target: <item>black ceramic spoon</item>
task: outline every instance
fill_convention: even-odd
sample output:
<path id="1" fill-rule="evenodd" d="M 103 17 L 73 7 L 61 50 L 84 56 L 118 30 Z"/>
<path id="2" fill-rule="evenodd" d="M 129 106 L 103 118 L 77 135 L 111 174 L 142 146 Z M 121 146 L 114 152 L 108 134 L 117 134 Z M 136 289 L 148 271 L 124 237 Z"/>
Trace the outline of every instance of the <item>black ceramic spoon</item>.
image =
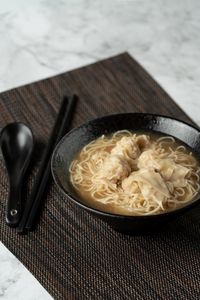
<path id="1" fill-rule="evenodd" d="M 9 188 L 9 195 L 7 204 L 6 215 L 6 221 L 7 225 L 14 227 L 18 225 L 21 216 L 22 198 L 22 186 L 25 173 L 28 167 L 33 149 L 33 136 L 31 131 L 25 124 L 17 122 L 9 124 L 1 131 L 0 139 L 0 143 L 4 159 L 8 174 L 10 187 Z"/>

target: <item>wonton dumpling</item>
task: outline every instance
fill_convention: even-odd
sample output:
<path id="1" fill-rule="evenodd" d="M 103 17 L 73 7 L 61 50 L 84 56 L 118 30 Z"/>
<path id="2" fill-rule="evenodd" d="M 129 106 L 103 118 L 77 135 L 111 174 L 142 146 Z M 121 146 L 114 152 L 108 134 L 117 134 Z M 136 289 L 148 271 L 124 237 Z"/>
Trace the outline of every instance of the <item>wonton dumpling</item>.
<path id="1" fill-rule="evenodd" d="M 113 183 L 117 183 L 117 181 L 122 180 L 128 176 L 130 175 L 131 169 L 126 159 L 119 155 L 109 155 L 111 156 L 107 157 L 100 171 L 100 174 L 101 178 L 105 178 L 113 182 Z"/>
<path id="2" fill-rule="evenodd" d="M 148 184 L 144 182 L 140 182 L 139 185 L 142 195 L 144 198 L 144 199 L 148 201 L 152 199 L 156 199 L 159 204 L 161 209 L 164 209 L 163 204 L 167 198 L 168 197 L 159 190 L 155 189 Z"/>
<path id="3" fill-rule="evenodd" d="M 186 181 L 185 176 L 189 173 L 189 169 L 185 167 L 175 163 L 171 158 L 167 158 L 157 159 L 155 150 L 151 149 L 144 151 L 140 156 L 138 160 L 138 164 L 137 165 L 139 169 L 147 169 L 151 168 L 157 170 L 166 181 L 169 181 L 173 183 L 174 187 L 183 187 L 186 185 Z"/>
<path id="4" fill-rule="evenodd" d="M 156 155 L 155 151 L 156 150 L 151 149 L 147 150 L 143 152 L 142 153 L 139 157 L 138 159 L 138 163 L 137 165 L 139 169 L 144 169 L 142 168 L 146 169 L 150 168 L 157 169 L 159 168 L 159 165 L 156 159 Z"/>
<path id="5" fill-rule="evenodd" d="M 131 137 L 126 137 L 126 136 L 122 138 L 116 143 L 116 145 L 111 151 L 111 155 L 120 155 L 126 158 L 127 159 L 137 159 L 140 154 L 140 150 L 135 140 Z"/>
<path id="6" fill-rule="evenodd" d="M 132 172 L 129 177 L 122 182 L 122 188 L 130 191 L 134 182 L 138 183 L 138 185 L 145 199 L 147 199 L 152 196 L 153 193 L 157 195 L 163 198 L 163 196 L 168 197 L 170 196 L 169 191 L 163 179 L 160 174 L 156 172 L 152 169 L 144 169 L 134 172 Z"/>
<path id="7" fill-rule="evenodd" d="M 184 187 L 186 184 L 186 180 L 185 178 L 187 174 L 188 174 L 190 170 L 188 168 L 177 164 L 171 159 L 165 158 L 167 159 L 161 159 L 157 160 L 158 165 L 159 165 L 157 169 L 158 169 L 164 179 L 173 183 L 174 187 Z"/>
<path id="8" fill-rule="evenodd" d="M 171 177 L 173 173 L 174 169 L 174 162 L 170 159 L 160 159 L 158 160 L 157 161 L 158 166 L 157 168 L 164 179 L 168 181 Z"/>
<path id="9" fill-rule="evenodd" d="M 185 177 L 186 177 L 186 176 L 190 171 L 189 169 L 183 166 L 179 165 L 175 163 L 174 162 L 174 167 L 172 175 L 169 180 L 170 181 L 173 183 L 174 187 L 183 187 L 187 185 L 187 181 Z"/>

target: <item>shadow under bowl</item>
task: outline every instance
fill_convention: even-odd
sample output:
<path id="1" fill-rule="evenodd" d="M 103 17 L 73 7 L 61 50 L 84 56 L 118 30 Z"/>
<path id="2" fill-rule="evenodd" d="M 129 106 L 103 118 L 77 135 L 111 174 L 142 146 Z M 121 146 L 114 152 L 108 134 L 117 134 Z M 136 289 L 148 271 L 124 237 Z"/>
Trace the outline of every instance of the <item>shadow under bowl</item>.
<path id="1" fill-rule="evenodd" d="M 70 182 L 69 177 L 69 167 L 76 154 L 88 143 L 104 134 L 107 135 L 119 130 L 126 129 L 135 132 L 139 132 L 143 131 L 153 133 L 159 133 L 172 136 L 189 146 L 198 159 L 200 160 L 200 131 L 196 128 L 184 122 L 168 117 L 158 115 L 139 113 L 126 113 L 111 115 L 92 120 L 74 129 L 64 136 L 58 144 L 53 152 L 51 164 L 53 178 L 56 184 L 67 197 L 82 209 L 86 210 L 105 221 L 116 230 L 120 232 L 131 234 L 149 233 L 150 232 L 159 230 L 164 225 L 193 208 L 200 203 L 200 192 L 186 205 L 176 210 L 156 215 L 144 216 L 128 216 L 109 213 L 94 208 L 85 203 L 77 194 Z"/>

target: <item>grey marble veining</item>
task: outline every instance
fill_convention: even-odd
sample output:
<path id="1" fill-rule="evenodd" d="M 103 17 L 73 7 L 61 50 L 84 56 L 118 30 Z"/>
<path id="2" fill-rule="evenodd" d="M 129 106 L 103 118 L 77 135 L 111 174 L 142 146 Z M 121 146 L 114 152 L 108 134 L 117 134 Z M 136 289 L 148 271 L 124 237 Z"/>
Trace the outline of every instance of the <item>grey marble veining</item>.
<path id="1" fill-rule="evenodd" d="M 52 298 L 33 276 L 27 270 L 5 247 L 1 242 L 0 244 L 0 299 L 5 300 L 46 300 L 51 300 Z"/>
<path id="2" fill-rule="evenodd" d="M 2 91 L 84 65 L 122 52 L 127 51 L 142 64 L 187 113 L 191 117 L 200 125 L 200 109 L 199 105 L 200 83 L 200 69 L 199 65 L 200 57 L 200 2 L 196 0 L 157 0 L 151 1 L 143 0 L 31 0 L 1 0 L 0 8 L 0 91 Z M 51 299 L 47 293 L 24 267 L 0 243 L 0 300 L 16 300 Z"/>

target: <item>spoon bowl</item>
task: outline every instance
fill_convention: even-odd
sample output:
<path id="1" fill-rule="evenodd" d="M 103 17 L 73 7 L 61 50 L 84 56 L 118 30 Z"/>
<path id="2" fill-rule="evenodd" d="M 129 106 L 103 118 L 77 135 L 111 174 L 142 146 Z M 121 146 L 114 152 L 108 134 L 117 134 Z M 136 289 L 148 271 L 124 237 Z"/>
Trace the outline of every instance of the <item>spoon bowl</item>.
<path id="1" fill-rule="evenodd" d="M 33 135 L 29 127 L 22 123 L 18 122 L 13 123 L 9 124 L 1 131 L 0 139 L 0 143 L 8 175 L 10 188 L 9 189 L 9 195 L 7 204 L 6 217 L 6 222 L 9 226 L 16 227 L 18 224 L 21 216 L 22 196 L 22 185 L 24 177 L 30 161 L 33 150 L 34 143 L 33 140 Z"/>

